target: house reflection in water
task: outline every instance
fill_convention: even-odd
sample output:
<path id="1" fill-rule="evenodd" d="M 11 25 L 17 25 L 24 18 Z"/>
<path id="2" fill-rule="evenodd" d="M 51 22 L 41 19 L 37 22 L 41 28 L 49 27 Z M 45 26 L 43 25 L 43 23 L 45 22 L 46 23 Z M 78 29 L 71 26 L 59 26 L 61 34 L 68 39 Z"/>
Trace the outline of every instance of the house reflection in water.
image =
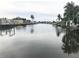
<path id="1" fill-rule="evenodd" d="M 4 35 L 14 36 L 15 34 L 15 28 L 7 27 L 9 28 L 4 27 L 6 28 L 0 27 L 0 36 L 6 36 Z"/>

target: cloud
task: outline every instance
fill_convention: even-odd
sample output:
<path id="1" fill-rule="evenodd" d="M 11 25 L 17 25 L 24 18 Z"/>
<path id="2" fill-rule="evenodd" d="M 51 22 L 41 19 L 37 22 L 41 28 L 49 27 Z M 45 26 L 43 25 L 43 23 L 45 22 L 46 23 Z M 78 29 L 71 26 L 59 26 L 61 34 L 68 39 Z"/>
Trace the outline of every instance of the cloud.
<path id="1" fill-rule="evenodd" d="M 77 3 L 78 5 L 79 1 L 77 0 L 0 0 L 0 16 L 6 16 L 10 17 L 17 16 L 18 15 L 23 16 L 28 12 L 34 12 L 47 14 L 56 15 L 59 13 L 62 14 L 64 11 L 63 6 L 64 8 L 64 4 L 65 6 L 67 2 L 70 1 L 74 1 L 76 5 Z"/>

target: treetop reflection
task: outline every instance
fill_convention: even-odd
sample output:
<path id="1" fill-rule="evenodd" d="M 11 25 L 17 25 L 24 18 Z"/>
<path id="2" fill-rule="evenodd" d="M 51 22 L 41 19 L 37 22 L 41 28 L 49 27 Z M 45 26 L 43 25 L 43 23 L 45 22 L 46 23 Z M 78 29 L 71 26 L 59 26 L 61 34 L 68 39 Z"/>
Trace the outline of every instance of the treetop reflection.
<path id="1" fill-rule="evenodd" d="M 71 30 L 70 28 L 66 28 L 64 36 L 62 38 L 63 45 L 62 48 L 63 52 L 68 54 L 77 53 L 79 52 L 79 31 L 77 30 Z M 59 35 L 57 35 L 58 37 L 61 33 L 59 31 L 59 29 L 57 28 L 55 29 L 58 29 L 57 32 L 58 34 L 59 32 Z"/>

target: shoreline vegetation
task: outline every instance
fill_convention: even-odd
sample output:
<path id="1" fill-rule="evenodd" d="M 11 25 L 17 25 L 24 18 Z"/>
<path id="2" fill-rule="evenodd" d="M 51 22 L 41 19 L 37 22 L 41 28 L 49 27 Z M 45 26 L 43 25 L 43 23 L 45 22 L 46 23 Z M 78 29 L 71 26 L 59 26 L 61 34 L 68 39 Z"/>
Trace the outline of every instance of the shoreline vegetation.
<path id="1" fill-rule="evenodd" d="M 74 4 L 74 2 L 73 1 L 69 2 L 66 4 L 64 8 L 64 13 L 62 18 L 61 14 L 58 14 L 57 17 L 57 21 L 53 23 L 56 23 L 54 24 L 63 28 L 68 28 L 76 30 L 79 30 L 78 28 L 79 26 L 79 6 Z"/>

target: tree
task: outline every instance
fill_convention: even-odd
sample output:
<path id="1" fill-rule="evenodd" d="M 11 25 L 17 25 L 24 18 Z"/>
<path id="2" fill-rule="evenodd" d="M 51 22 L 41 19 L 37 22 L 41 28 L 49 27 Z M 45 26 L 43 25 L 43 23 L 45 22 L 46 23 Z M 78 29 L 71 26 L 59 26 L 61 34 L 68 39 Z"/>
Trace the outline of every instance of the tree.
<path id="1" fill-rule="evenodd" d="M 59 13 L 58 16 L 57 15 L 59 22 L 61 18 L 61 15 Z"/>
<path id="2" fill-rule="evenodd" d="M 78 5 L 74 5 L 74 2 L 70 1 L 72 2 L 68 2 L 64 8 L 65 8 L 64 17 L 65 22 L 66 21 L 70 20 L 74 21 L 77 17 L 76 16 L 79 11 L 79 6 Z"/>
<path id="3" fill-rule="evenodd" d="M 65 8 L 65 10 L 64 17 L 66 21 L 69 20 L 73 20 L 75 15 L 74 10 L 75 10 L 75 6 L 73 2 L 71 1 L 72 2 L 68 2 L 64 8 Z"/>
<path id="4" fill-rule="evenodd" d="M 34 15 L 31 15 L 31 18 L 34 19 Z"/>

